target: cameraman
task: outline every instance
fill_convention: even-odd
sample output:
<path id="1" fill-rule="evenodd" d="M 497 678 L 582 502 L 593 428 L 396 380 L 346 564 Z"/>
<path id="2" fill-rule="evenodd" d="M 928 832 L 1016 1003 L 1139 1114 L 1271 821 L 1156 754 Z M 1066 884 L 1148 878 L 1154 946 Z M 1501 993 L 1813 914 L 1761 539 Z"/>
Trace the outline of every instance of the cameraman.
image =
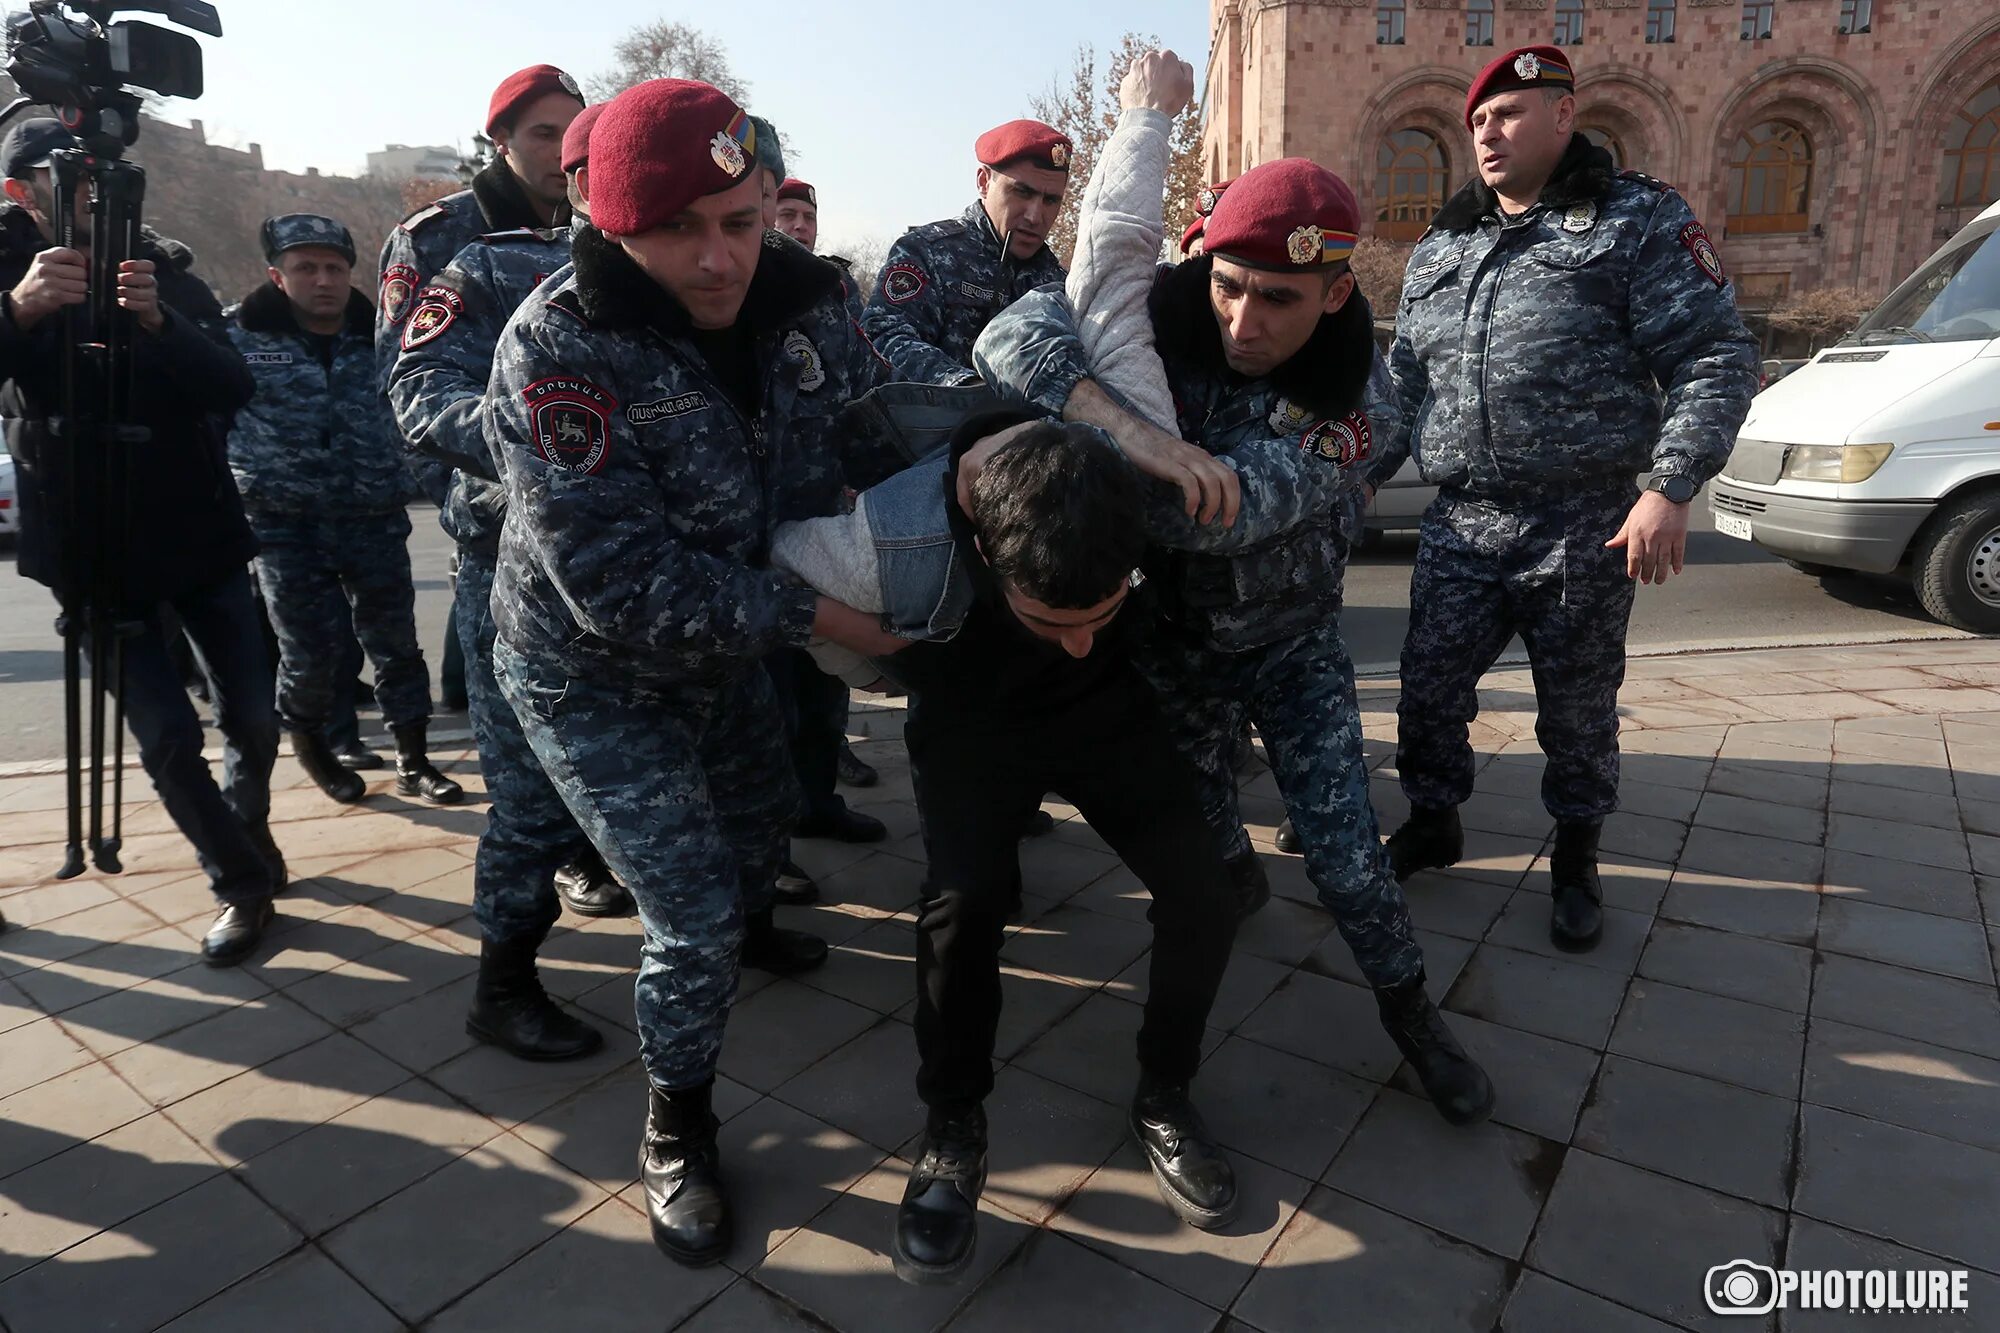
<path id="1" fill-rule="evenodd" d="M 88 301 L 88 256 L 54 244 L 50 154 L 75 142 L 57 121 L 43 117 L 16 123 L 0 146 L 8 204 L 0 222 L 0 415 L 20 471 L 20 573 L 60 591 L 65 550 L 78 554 L 100 540 L 99 522 L 123 524 L 124 561 L 108 578 L 122 600 L 113 613 L 140 626 L 124 643 L 126 713 L 146 770 L 171 817 L 195 848 L 223 910 L 201 944 L 210 964 L 237 963 L 251 951 L 272 917 L 271 898 L 283 884 L 283 861 L 267 827 L 270 777 L 277 747 L 273 683 L 245 566 L 257 550 L 223 452 L 225 419 L 250 401 L 254 387 L 249 371 L 227 341 L 215 296 L 190 270 L 193 256 L 183 246 L 144 231 L 136 256 L 119 269 L 117 303 L 136 318 L 130 419 L 152 435 L 127 453 L 132 502 L 121 509 L 117 496 L 81 495 L 79 531 L 65 531 L 65 467 L 70 445 L 51 434 L 48 418 L 59 412 L 63 309 Z M 163 614 L 175 613 L 202 659 L 224 743 L 224 785 L 219 789 L 203 756 L 203 728 L 170 657 Z M 88 199 L 79 190 L 78 223 L 87 227 Z"/>

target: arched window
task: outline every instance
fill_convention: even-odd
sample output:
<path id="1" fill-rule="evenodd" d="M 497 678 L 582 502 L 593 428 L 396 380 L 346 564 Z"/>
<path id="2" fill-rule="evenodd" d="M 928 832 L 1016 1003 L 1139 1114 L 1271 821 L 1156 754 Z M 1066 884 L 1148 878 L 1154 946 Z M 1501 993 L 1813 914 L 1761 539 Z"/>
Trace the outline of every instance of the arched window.
<path id="1" fill-rule="evenodd" d="M 1376 235 L 1390 240 L 1411 241 L 1419 238 L 1450 192 L 1449 163 L 1443 144 L 1433 135 L 1419 128 L 1405 128 L 1386 135 L 1378 147 Z"/>
<path id="2" fill-rule="evenodd" d="M 1494 44 L 1494 0 L 1466 0 L 1465 46 L 1490 46 Z"/>
<path id="3" fill-rule="evenodd" d="M 1626 165 L 1626 157 L 1622 144 L 1614 133 L 1597 127 L 1584 127 L 1580 130 L 1590 142 L 1610 153 L 1614 169 L 1623 169 Z"/>
<path id="4" fill-rule="evenodd" d="M 1385 45 L 1402 45 L 1405 41 L 1406 0 L 1379 0 L 1377 11 L 1378 24 L 1377 43 Z"/>
<path id="5" fill-rule="evenodd" d="M 1946 132 L 1941 185 L 1942 207 L 1979 207 L 2000 198 L 2000 78 L 1987 85 L 1956 113 Z"/>
<path id="6" fill-rule="evenodd" d="M 1783 121 L 1765 121 L 1740 136 L 1732 149 L 1729 168 L 1729 227 L 1732 232 L 1755 233 L 1804 232 L 1807 228 L 1807 203 L 1812 167 L 1812 147 L 1801 128 Z"/>
<path id="7" fill-rule="evenodd" d="M 1584 11 L 1583 0 L 1556 0 L 1555 9 L 1554 44 L 1560 47 L 1569 47 L 1582 44 L 1584 40 Z"/>

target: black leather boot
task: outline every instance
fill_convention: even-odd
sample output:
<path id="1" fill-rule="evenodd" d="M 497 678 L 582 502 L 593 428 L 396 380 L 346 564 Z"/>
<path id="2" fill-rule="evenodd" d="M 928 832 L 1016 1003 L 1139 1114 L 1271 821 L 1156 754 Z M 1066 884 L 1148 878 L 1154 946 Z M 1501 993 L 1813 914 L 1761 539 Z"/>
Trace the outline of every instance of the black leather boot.
<path id="1" fill-rule="evenodd" d="M 300 729 L 289 732 L 295 755 L 302 768 L 323 793 L 338 803 L 349 804 L 359 801 L 366 793 L 366 783 L 360 776 L 341 765 L 322 736 L 315 730 Z"/>
<path id="2" fill-rule="evenodd" d="M 1216 1230 L 1229 1224 L 1236 1215 L 1238 1201 L 1236 1179 L 1228 1157 L 1212 1137 L 1190 1099 L 1187 1084 L 1167 1082 L 1143 1073 L 1129 1113 L 1133 1134 L 1145 1154 L 1157 1186 L 1169 1207 L 1189 1225 L 1202 1230 Z"/>
<path id="3" fill-rule="evenodd" d="M 496 1046 L 520 1059 L 545 1062 L 582 1058 L 600 1049 L 604 1041 L 600 1031 L 565 1012 L 544 991 L 536 971 L 536 952 L 541 940 L 530 935 L 503 942 L 483 941 L 474 1001 L 465 1023 L 466 1032 L 478 1040 Z"/>
<path id="4" fill-rule="evenodd" d="M 1274 838 L 1275 847 L 1281 852 L 1295 855 L 1300 853 L 1302 845 L 1296 834 L 1292 820 L 1288 817 L 1279 827 Z"/>
<path id="5" fill-rule="evenodd" d="M 733 1223 L 719 1173 L 718 1122 L 711 1110 L 712 1082 L 696 1088 L 670 1092 L 650 1087 L 649 1112 L 640 1154 L 641 1180 L 654 1242 L 669 1257 L 688 1266 L 705 1266 L 718 1261 L 731 1246 Z"/>
<path id="6" fill-rule="evenodd" d="M 880 780 L 878 771 L 853 753 L 851 747 L 843 743 L 839 750 L 836 763 L 837 779 L 843 785 L 853 788 L 867 788 L 876 786 Z"/>
<path id="7" fill-rule="evenodd" d="M 1254 846 L 1238 856 L 1229 859 L 1226 863 L 1234 891 L 1237 920 L 1245 920 L 1263 908 L 1272 896 L 1267 873 Z"/>
<path id="8" fill-rule="evenodd" d="M 843 805 L 835 814 L 801 819 L 794 831 L 794 836 L 802 838 L 824 838 L 850 844 L 866 844 L 885 840 L 888 835 L 887 826 L 873 817 L 847 808 Z"/>
<path id="9" fill-rule="evenodd" d="M 790 975 L 809 970 L 822 964 L 828 956 L 828 945 L 819 936 L 775 926 L 773 909 L 767 908 L 747 914 L 741 957 L 742 966 L 781 975 Z"/>
<path id="10" fill-rule="evenodd" d="M 333 748 L 334 757 L 344 767 L 352 771 L 376 770 L 385 767 L 385 761 L 382 755 L 364 746 L 356 739 Z"/>
<path id="11" fill-rule="evenodd" d="M 1386 841 L 1393 875 L 1399 882 L 1422 870 L 1444 868 L 1457 863 L 1464 854 L 1463 830 L 1455 807 L 1435 809 L 1413 808 L 1409 817 Z"/>
<path id="12" fill-rule="evenodd" d="M 581 916 L 603 918 L 628 916 L 635 910 L 635 904 L 629 893 L 612 875 L 600 856 L 592 849 L 584 852 L 575 860 L 556 871 L 552 879 L 559 899 L 570 912 Z"/>
<path id="13" fill-rule="evenodd" d="M 906 1283 L 924 1285 L 950 1282 L 962 1273 L 973 1258 L 977 1236 L 977 1205 L 986 1180 L 987 1124 L 982 1105 L 961 1109 L 932 1108 L 897 1216 L 892 1255 L 895 1272 Z"/>
<path id="14" fill-rule="evenodd" d="M 391 728 L 396 747 L 396 790 L 402 795 L 415 796 L 433 805 L 454 805 L 463 800 L 463 789 L 433 766 L 426 754 L 426 723 L 417 722 Z"/>
<path id="15" fill-rule="evenodd" d="M 270 899 L 258 899 L 250 902 L 230 903 L 223 908 L 202 941 L 201 950 L 204 961 L 213 966 L 226 966 L 239 963 L 251 953 L 274 918 L 274 910 Z"/>
<path id="16" fill-rule="evenodd" d="M 1390 988 L 1378 988 L 1375 992 L 1383 1026 L 1408 1062 L 1441 1115 L 1457 1126 L 1472 1123 L 1490 1114 L 1495 1096 L 1490 1079 L 1462 1048 L 1444 1023 L 1442 1015 L 1426 994 L 1424 977 L 1421 972 L 1412 980 Z"/>
<path id="17" fill-rule="evenodd" d="M 1023 828 L 1021 836 L 1026 839 L 1044 836 L 1053 832 L 1055 827 L 1055 820 L 1049 812 L 1038 808 L 1030 815 Z"/>
<path id="18" fill-rule="evenodd" d="M 1601 821 L 1559 821 L 1551 861 L 1551 889 L 1553 900 L 1550 934 L 1554 946 L 1568 952 L 1587 952 L 1596 946 L 1602 934 L 1602 892 L 1597 863 Z"/>

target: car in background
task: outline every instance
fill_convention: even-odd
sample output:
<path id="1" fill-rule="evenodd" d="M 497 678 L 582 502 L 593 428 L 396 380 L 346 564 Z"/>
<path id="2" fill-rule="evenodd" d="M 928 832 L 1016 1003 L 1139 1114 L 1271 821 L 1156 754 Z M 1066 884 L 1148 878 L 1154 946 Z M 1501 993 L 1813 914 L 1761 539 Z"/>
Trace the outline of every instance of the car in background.
<path id="1" fill-rule="evenodd" d="M 18 534 L 19 522 L 19 510 L 14 461 L 6 451 L 4 445 L 0 445 L 0 546 L 11 545 Z"/>
<path id="2" fill-rule="evenodd" d="M 1365 550 L 1377 545 L 1384 534 L 1391 532 L 1416 532 L 1421 526 L 1423 514 L 1437 494 L 1438 488 L 1422 479 L 1413 453 L 1378 491 L 1365 512 L 1359 546 Z"/>

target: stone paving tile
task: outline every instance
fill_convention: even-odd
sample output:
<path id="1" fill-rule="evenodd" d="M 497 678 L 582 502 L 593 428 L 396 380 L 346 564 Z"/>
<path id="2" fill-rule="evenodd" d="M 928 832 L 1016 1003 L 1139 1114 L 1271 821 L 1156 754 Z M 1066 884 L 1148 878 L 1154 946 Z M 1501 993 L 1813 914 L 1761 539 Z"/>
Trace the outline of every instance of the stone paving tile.
<path id="1" fill-rule="evenodd" d="M 1822 811 L 1745 797 L 1721 794 L 1712 791 L 1703 798 L 1693 820 L 1696 827 L 1720 829 L 1817 845 L 1825 838 L 1826 818 Z M 1680 848 L 1676 845 L 1666 854 L 1655 859 L 1670 859 Z"/>
<path id="2" fill-rule="evenodd" d="M 2000 1154 L 1807 1103 L 1801 1113 L 1800 1166 L 1792 1203 L 1794 1212 L 1993 1272 L 2000 1272 L 2000 1193 L 1992 1185 L 2000 1176 Z"/>
<path id="3" fill-rule="evenodd" d="M 150 1114 L 153 1108 L 103 1064 L 94 1062 L 0 1100 L 0 1180 L 55 1154 Z"/>
<path id="4" fill-rule="evenodd" d="M 1246 953 L 1290 967 L 1303 963 L 1334 928 L 1333 921 L 1323 908 L 1275 897 L 1263 910 L 1239 925 L 1233 948 L 1237 955 Z"/>
<path id="5" fill-rule="evenodd" d="M 1822 900 L 1816 881 L 1739 878 L 1727 873 L 1677 870 L 1659 908 L 1660 919 L 1684 922 L 1801 946 L 1810 946 L 1816 938 Z"/>
<path id="6" fill-rule="evenodd" d="M 402 1068 L 344 1033 L 336 1033 L 173 1104 L 169 1118 L 226 1164 L 236 1165 L 395 1086 L 405 1078 Z"/>
<path id="7" fill-rule="evenodd" d="M 0 980 L 0 1034 L 46 1016 L 44 1011 L 29 1001 L 25 993 L 10 981 Z"/>
<path id="8" fill-rule="evenodd" d="M 1833 953 L 1823 954 L 1814 981 L 1811 1016 L 1920 1039 L 2000 1060 L 2000 996 L 1990 987 Z"/>
<path id="9" fill-rule="evenodd" d="M 1794 1216 L 1790 1223 L 1785 1266 L 1793 1270 L 1846 1271 L 1860 1270 L 1907 1271 L 1957 1267 L 1955 1263 L 1825 1224 L 1808 1217 Z M 1966 1275 L 1966 1309 L 1922 1322 L 1940 1328 L 1991 1328 L 2000 1309 L 2000 1277 L 1970 1269 Z M 1844 1333 L 1866 1316 L 1845 1310 L 1802 1310 L 1787 1308 L 1780 1313 L 1780 1328 L 1786 1333 Z M 1906 1315 L 1886 1316 L 1906 1323 L 1923 1317 Z"/>
<path id="10" fill-rule="evenodd" d="M 0 1099 L 88 1064 L 92 1057 L 55 1019 L 45 1019 L 18 1026 L 0 1036 Z"/>
<path id="11" fill-rule="evenodd" d="M 924 1126 L 925 1110 L 916 1093 L 917 1050 L 910 1026 L 884 1019 L 853 1040 L 783 1083 L 772 1093 L 777 1099 L 889 1152 L 898 1149 Z"/>
<path id="12" fill-rule="evenodd" d="M 1963 872 L 1972 869 L 1964 833 L 1955 828 L 1936 828 L 1890 819 L 1835 812 L 1829 816 L 1826 844 L 1829 849 L 1846 850 L 1901 860 L 1920 866 Z"/>
<path id="13" fill-rule="evenodd" d="M 288 1333 L 399 1333 L 405 1325 L 317 1249 L 307 1247 L 264 1269 L 166 1325 L 163 1333 L 245 1333 L 282 1328 Z"/>
<path id="14" fill-rule="evenodd" d="M 271 993 L 174 1032 L 152 1044 L 133 1046 L 108 1058 L 117 1072 L 157 1106 L 166 1106 L 334 1033 L 330 1025 L 277 993 Z"/>
<path id="15" fill-rule="evenodd" d="M 1301 971 L 1293 973 L 1238 1029 L 1239 1035 L 1373 1081 L 1385 1080 L 1401 1061 L 1400 1053 L 1382 1028 L 1374 997 L 1362 988 Z"/>
<path id="16" fill-rule="evenodd" d="M 2000 1062 L 1932 1045 L 1909 1037 L 1894 1036 L 1822 1019 L 1813 1022 L 1805 1062 L 1804 1100 L 2000 1152 Z"/>
<path id="17" fill-rule="evenodd" d="M 1638 975 L 1688 988 L 1803 1013 L 1808 1009 L 1813 981 L 1813 954 L 1808 948 L 1667 920 L 1655 922 L 1640 962 Z"/>
<path id="18" fill-rule="evenodd" d="M 1002 949 L 1003 960 L 1016 966 L 1076 982 L 1094 984 L 1122 970 L 1151 946 L 1152 931 L 1149 925 L 1064 904 L 1013 933 Z"/>
<path id="19" fill-rule="evenodd" d="M 1559 1143 L 1567 1142 L 1600 1060 L 1596 1051 L 1452 1013 L 1448 1018 L 1449 1028 L 1494 1082 L 1496 1097 L 1492 1120 Z M 1421 1085 L 1407 1065 L 1398 1069 L 1392 1085 L 1415 1096 L 1423 1096 Z"/>
<path id="20" fill-rule="evenodd" d="M 1268 1162 L 1293 1175 L 1317 1180 L 1377 1093 L 1376 1086 L 1322 1065 L 1237 1037 L 1226 1039 L 1206 1060 L 1193 1090 L 1208 1125 L 1220 1143 L 1240 1155 Z"/>
<path id="21" fill-rule="evenodd" d="M 1819 846 L 1718 829 L 1694 828 L 1677 863 L 1682 871 L 1703 871 L 1740 878 L 1810 886 L 1817 884 L 1824 859 Z"/>
<path id="22" fill-rule="evenodd" d="M 1976 921 L 1980 919 L 1975 880 L 1970 873 L 1918 866 L 1902 861 L 1835 849 L 1828 851 L 1824 877 L 1825 895 Z"/>
<path id="23" fill-rule="evenodd" d="M 1290 969 L 1246 953 L 1234 952 L 1230 960 L 1208 1018 L 1209 1026 L 1226 1031 L 1232 1030 L 1253 1012 L 1288 975 Z M 1137 959 L 1104 987 L 1105 993 L 1143 1005 L 1150 992 L 1150 975 L 1153 958 L 1150 952 Z M 1336 935 L 1328 935 L 1307 965 L 1325 971 L 1320 960 L 1330 957 L 1344 961 L 1353 981 L 1360 981 L 1349 949 Z"/>
<path id="24" fill-rule="evenodd" d="M 831 950 L 826 964 L 798 977 L 802 983 L 878 1013 L 892 1013 L 910 999 L 914 988 L 916 935 L 911 925 L 891 918 L 869 927 Z M 625 1007 L 629 1014 L 631 1007 L 629 995 Z"/>
<path id="25" fill-rule="evenodd" d="M 798 1230 L 818 1217 L 833 1201 L 884 1161 L 886 1153 L 816 1119 L 766 1097 L 724 1123 L 719 1138 L 719 1149 L 735 1212 L 735 1242 L 722 1262 L 737 1272 L 750 1272 Z M 619 1196 L 644 1215 L 643 1193 L 636 1183 Z"/>
<path id="26" fill-rule="evenodd" d="M 987 1200 L 1032 1224 L 1046 1221 L 1130 1134 L 1122 1099 L 1114 1106 L 1016 1068 L 1005 1068 L 996 1075 L 994 1091 L 987 1101 L 990 1140 Z M 1203 1105 L 1214 1099 L 1204 1094 Z"/>
<path id="27" fill-rule="evenodd" d="M 1136 1039 L 1144 1016 L 1141 1006 L 1100 991 L 1014 1059 L 1013 1065 L 1107 1102 L 1123 1105 L 1130 1097 L 1137 1078 Z M 1223 1034 L 1212 1028 L 1205 1033 L 1204 1051 L 1213 1049 Z"/>
<path id="28" fill-rule="evenodd" d="M 11 976 L 51 963 L 66 960 L 100 947 L 157 931 L 164 922 L 137 906 L 121 899 L 115 899 L 46 923 L 0 933 L 0 977 Z"/>
<path id="29" fill-rule="evenodd" d="M 1574 1148 L 1568 1154 L 1525 1257 L 1527 1266 L 1617 1303 L 1689 1329 L 1772 1328 L 1774 1321 L 1710 1315 L 1701 1291 L 1707 1269 L 1735 1257 L 1769 1265 L 1775 1263 L 1782 1242 L 1783 1214 Z"/>
<path id="30" fill-rule="evenodd" d="M 473 1048 L 475 1042 L 463 1029 L 471 997 L 464 986 L 446 986 L 401 1003 L 351 1028 L 351 1034 L 415 1073 L 424 1073 Z M 629 1022 L 631 1003 L 628 989 L 626 1008 Z"/>
<path id="31" fill-rule="evenodd" d="M 1512 888 L 1499 884 L 1436 873 L 1419 873 L 1403 884 L 1413 925 L 1419 929 L 1434 934 L 1477 940 L 1484 937 L 1513 895 Z"/>
<path id="32" fill-rule="evenodd" d="M 1588 1330 L 1592 1333 L 1669 1333 L 1673 1327 L 1531 1270 L 1523 1272 L 1503 1314 L 1498 1333 L 1570 1333 L 1577 1330 Z"/>
<path id="33" fill-rule="evenodd" d="M 1688 820 L 1661 818 L 1622 809 L 1605 819 L 1601 832 L 1600 845 L 1604 853 L 1648 860 L 1670 862 L 1678 855 L 1688 833 Z M 1712 798 L 1704 798 L 1702 805 L 1706 807 Z"/>
<path id="34" fill-rule="evenodd" d="M 1705 800 L 1717 795 L 1751 799 L 1810 811 L 1824 812 L 1828 795 L 1828 779 L 1821 774 L 1786 772 L 1767 765 L 1738 761 L 1717 763 L 1709 779 Z"/>
<path id="35" fill-rule="evenodd" d="M 1206 1333 L 1216 1323 L 1216 1311 L 1054 1232 L 1043 1231 L 1033 1235 L 1015 1259 L 974 1295 L 951 1325 L 955 1333 L 1010 1333 L 1029 1328 L 1086 1328 L 1107 1333 Z"/>
<path id="36" fill-rule="evenodd" d="M 271 993 L 266 984 L 243 968 L 213 968 L 198 962 L 64 1011 L 61 1022 L 73 1037 L 98 1055 L 107 1056 L 137 1044 L 152 1041 Z"/>
<path id="37" fill-rule="evenodd" d="M 12 983 L 45 1013 L 56 1015 L 151 979 L 186 968 L 190 961 L 186 936 L 169 926 L 163 926 L 123 942 L 100 946 L 70 958 L 16 974 Z"/>
<path id="38" fill-rule="evenodd" d="M 1506 1299 L 1510 1273 L 1502 1261 L 1330 1188 L 1314 1189 L 1232 1309 L 1241 1320 L 1266 1333 L 1318 1333 L 1328 1327 L 1329 1311 L 1338 1311 L 1339 1327 L 1370 1333 L 1415 1329 L 1484 1331 L 1492 1327 Z"/>
<path id="39" fill-rule="evenodd" d="M 1797 1096 L 1804 1045 L 1805 1019 L 1800 1015 L 1652 981 L 1634 981 L 1609 1043 L 1608 1051 L 1783 1097 Z"/>
<path id="40" fill-rule="evenodd" d="M 1416 929 L 1412 935 L 1422 951 L 1428 991 L 1436 999 L 1449 991 L 1478 947 L 1474 939 Z M 1367 986 L 1351 949 L 1337 932 L 1327 936 L 1303 966 L 1309 971 L 1357 986 Z M 1282 969 L 1270 988 L 1283 979 Z M 1228 1026 L 1213 1018 L 1214 1026 Z"/>
<path id="41" fill-rule="evenodd" d="M 1619 1056 L 1607 1056 L 1577 1127 L 1572 1146 L 1782 1210 L 1788 1202 L 1796 1103 Z"/>
<path id="42" fill-rule="evenodd" d="M 1603 933 L 1596 947 L 1582 954 L 1567 953 L 1557 948 L 1549 938 L 1551 899 L 1545 894 L 1523 889 L 1515 894 L 1486 937 L 1488 944 L 1501 945 L 1560 962 L 1569 963 L 1622 977 L 1631 975 L 1644 948 L 1652 918 L 1648 914 L 1607 906 L 1603 910 Z"/>
<path id="43" fill-rule="evenodd" d="M 1822 950 L 1859 956 L 1882 962 L 1990 984 L 1994 978 L 1990 949 L 1976 924 L 1839 897 L 1826 898 L 1818 937 Z"/>
<path id="44" fill-rule="evenodd" d="M 609 1039 L 601 1050 L 583 1059 L 560 1062 L 538 1063 L 524 1062 L 491 1046 L 480 1044 L 429 1071 L 424 1077 L 476 1110 L 510 1128 L 597 1081 L 615 1069 L 636 1063 L 636 1048 L 620 1040 Z"/>
<path id="45" fill-rule="evenodd" d="M 875 1025 L 878 1014 L 788 979 L 780 979 L 732 1009 L 719 1068 L 724 1074 L 760 1091 L 770 1091 Z"/>
<path id="46" fill-rule="evenodd" d="M 1853 815 L 1943 829 L 1956 829 L 1960 822 L 1954 801 L 1941 798 L 1939 794 L 1910 788 L 1848 780 L 1840 767 L 1836 766 L 1829 805 L 1831 813 Z"/>
<path id="47" fill-rule="evenodd" d="M 1579 967 L 1488 943 L 1479 947 L 1443 1002 L 1447 1010 L 1583 1046 L 1602 1049 L 1625 995 L 1625 978 L 1610 972 Z"/>

